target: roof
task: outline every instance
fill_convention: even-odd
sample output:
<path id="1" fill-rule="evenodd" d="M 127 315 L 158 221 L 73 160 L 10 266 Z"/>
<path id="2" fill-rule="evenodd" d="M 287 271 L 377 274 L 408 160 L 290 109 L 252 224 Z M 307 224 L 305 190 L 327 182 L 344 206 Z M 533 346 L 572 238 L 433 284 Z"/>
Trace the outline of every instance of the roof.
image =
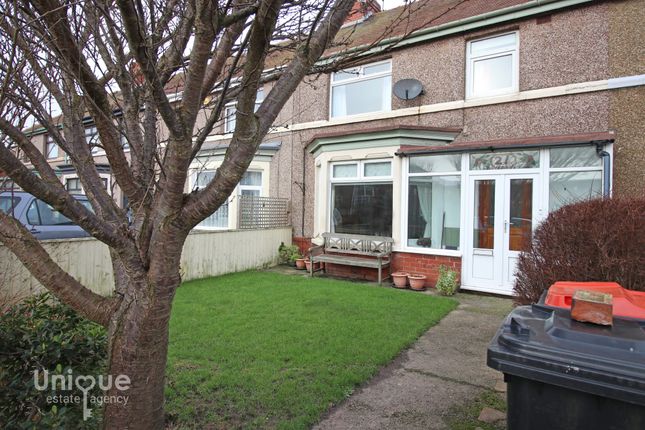
<path id="1" fill-rule="evenodd" d="M 413 3 L 377 13 L 356 25 L 342 28 L 336 38 L 336 42 L 349 39 L 349 46 L 357 46 L 372 43 L 378 40 L 384 36 L 389 37 L 403 36 L 411 32 L 453 22 L 524 3 L 531 3 L 531 0 L 418 0 Z"/>
<path id="2" fill-rule="evenodd" d="M 496 140 L 464 142 L 452 143 L 447 145 L 429 146 L 422 147 L 416 146 L 402 146 L 396 155 L 405 156 L 419 154 L 444 153 L 450 153 L 472 151 L 482 151 L 486 150 L 491 151 L 498 149 L 514 149 L 521 148 L 570 145 L 581 144 L 587 144 L 595 142 L 610 142 L 614 141 L 615 136 L 613 132 L 610 131 L 606 132 L 598 132 L 564 135 L 518 138 L 512 138 Z"/>

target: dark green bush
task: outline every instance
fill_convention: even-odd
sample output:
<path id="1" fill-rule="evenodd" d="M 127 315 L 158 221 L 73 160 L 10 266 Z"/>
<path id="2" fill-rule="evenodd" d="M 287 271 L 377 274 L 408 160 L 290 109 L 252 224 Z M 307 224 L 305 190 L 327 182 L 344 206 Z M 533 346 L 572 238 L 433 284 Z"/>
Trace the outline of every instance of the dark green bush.
<path id="1" fill-rule="evenodd" d="M 281 264 L 294 264 L 297 259 L 302 258 L 298 246 L 294 245 L 287 246 L 282 242 L 278 249 L 279 255 L 279 259 Z"/>
<path id="2" fill-rule="evenodd" d="M 518 304 L 528 304 L 537 302 L 543 291 L 549 288 L 555 281 L 603 281 L 616 282 L 626 289 L 645 291 L 645 199 L 596 199 L 565 206 L 553 212 L 535 230 L 530 249 L 520 255 L 514 289 Z"/>
<path id="3" fill-rule="evenodd" d="M 67 371 L 71 368 L 71 375 L 92 375 L 96 377 L 104 373 L 106 362 L 106 350 L 107 338 L 104 328 L 80 317 L 70 308 L 57 302 L 48 294 L 30 298 L 19 304 L 11 307 L 0 316 L 0 428 L 15 429 L 68 429 L 96 428 L 99 422 L 100 408 L 90 404 L 93 417 L 84 422 L 82 417 L 83 403 L 60 404 L 56 405 L 48 402 L 46 397 L 57 395 L 77 395 L 82 397 L 82 391 L 75 389 L 69 391 L 55 390 L 49 385 L 46 391 L 37 391 L 34 381 L 34 373 L 37 369 L 42 376 L 44 369 L 51 373 L 68 375 Z M 96 387 L 88 394 L 101 395 Z"/>

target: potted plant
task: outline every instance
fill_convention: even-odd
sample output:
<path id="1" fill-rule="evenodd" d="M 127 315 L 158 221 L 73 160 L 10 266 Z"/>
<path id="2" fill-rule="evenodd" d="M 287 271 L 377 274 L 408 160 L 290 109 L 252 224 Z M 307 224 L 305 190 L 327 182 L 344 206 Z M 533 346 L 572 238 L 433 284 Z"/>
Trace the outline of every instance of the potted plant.
<path id="1" fill-rule="evenodd" d="M 458 275 L 456 271 L 449 269 L 442 264 L 439 268 L 439 277 L 436 286 L 437 291 L 442 295 L 451 296 L 459 289 L 459 285 L 457 281 Z"/>
<path id="2" fill-rule="evenodd" d="M 404 272 L 396 272 L 391 274 L 391 276 L 393 280 L 395 288 L 400 288 L 402 289 L 407 287 L 408 275 L 408 273 Z"/>
<path id="3" fill-rule="evenodd" d="M 408 277 L 410 283 L 410 287 L 414 290 L 420 291 L 425 289 L 425 285 L 427 277 L 425 275 L 419 274 L 409 274 Z"/>
<path id="4" fill-rule="evenodd" d="M 282 242 L 278 249 L 279 253 L 279 260 L 281 264 L 285 264 L 293 266 L 296 266 L 296 260 L 301 257 L 300 250 L 298 246 L 294 245 L 290 245 L 288 246 L 283 243 Z"/>
<path id="5" fill-rule="evenodd" d="M 295 260 L 296 268 L 300 270 L 301 270 L 306 268 L 306 260 L 299 255 L 298 256 Z"/>

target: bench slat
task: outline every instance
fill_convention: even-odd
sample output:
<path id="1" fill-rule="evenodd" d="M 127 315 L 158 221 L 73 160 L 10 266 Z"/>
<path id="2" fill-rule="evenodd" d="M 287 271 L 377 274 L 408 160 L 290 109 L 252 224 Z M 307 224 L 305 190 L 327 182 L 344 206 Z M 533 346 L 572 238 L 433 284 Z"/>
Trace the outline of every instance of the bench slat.
<path id="1" fill-rule="evenodd" d="M 378 260 L 371 260 L 363 258 L 350 257 L 346 256 L 334 256 L 327 254 L 321 254 L 323 255 L 312 256 L 312 261 L 317 262 L 325 262 L 335 264 L 348 265 L 361 267 L 378 268 L 379 266 Z M 389 260 L 381 260 L 381 267 L 389 266 L 390 263 Z"/>

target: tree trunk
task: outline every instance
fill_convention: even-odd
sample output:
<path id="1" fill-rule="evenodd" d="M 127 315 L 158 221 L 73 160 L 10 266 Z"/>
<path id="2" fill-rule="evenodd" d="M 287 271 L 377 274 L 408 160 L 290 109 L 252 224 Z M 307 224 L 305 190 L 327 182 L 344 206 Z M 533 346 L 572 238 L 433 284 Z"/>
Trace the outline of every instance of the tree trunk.
<path id="1" fill-rule="evenodd" d="M 165 371 L 167 356 L 169 323 L 172 300 L 179 283 L 178 273 L 165 279 L 175 279 L 162 285 L 149 283 L 137 286 L 135 295 L 124 301 L 109 329 L 109 357 L 110 361 L 108 373 L 112 378 L 112 387 L 104 394 L 110 396 L 127 396 L 127 403 L 107 402 L 104 409 L 103 429 L 164 429 L 164 395 Z M 120 375 L 128 376 L 130 382 L 128 390 L 119 390 L 115 384 L 116 378 Z"/>

